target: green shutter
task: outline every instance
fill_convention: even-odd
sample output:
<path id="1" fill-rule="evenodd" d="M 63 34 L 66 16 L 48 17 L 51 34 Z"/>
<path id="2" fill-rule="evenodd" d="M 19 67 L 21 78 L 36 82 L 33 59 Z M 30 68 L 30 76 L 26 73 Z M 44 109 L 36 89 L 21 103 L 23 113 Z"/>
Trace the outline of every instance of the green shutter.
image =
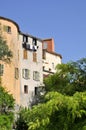
<path id="1" fill-rule="evenodd" d="M 35 71 L 33 71 L 33 80 L 35 80 Z"/>
<path id="2" fill-rule="evenodd" d="M 0 64 L 0 76 L 3 76 L 4 69 L 4 65 Z"/>
<path id="3" fill-rule="evenodd" d="M 22 76 L 24 79 L 24 69 L 22 69 Z"/>
<path id="4" fill-rule="evenodd" d="M 3 28 L 3 29 L 6 33 L 8 29 L 8 26 L 4 25 Z"/>

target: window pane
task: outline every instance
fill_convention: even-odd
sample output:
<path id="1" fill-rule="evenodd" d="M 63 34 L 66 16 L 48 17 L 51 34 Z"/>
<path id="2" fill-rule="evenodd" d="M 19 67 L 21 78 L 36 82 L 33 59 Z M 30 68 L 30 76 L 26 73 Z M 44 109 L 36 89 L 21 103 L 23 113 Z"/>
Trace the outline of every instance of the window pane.
<path id="1" fill-rule="evenodd" d="M 33 80 L 39 81 L 40 79 L 39 72 L 35 71 L 33 73 Z"/>
<path id="2" fill-rule="evenodd" d="M 29 79 L 30 77 L 30 71 L 27 69 L 23 69 L 22 72 L 22 77 L 26 79 Z"/>

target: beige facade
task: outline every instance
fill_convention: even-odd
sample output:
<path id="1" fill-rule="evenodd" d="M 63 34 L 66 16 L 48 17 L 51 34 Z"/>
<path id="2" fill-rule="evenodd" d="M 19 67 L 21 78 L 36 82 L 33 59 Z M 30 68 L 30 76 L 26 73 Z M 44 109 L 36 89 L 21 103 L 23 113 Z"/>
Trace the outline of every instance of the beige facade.
<path id="1" fill-rule="evenodd" d="M 16 103 L 18 103 L 19 105 L 20 99 L 20 87 L 19 89 L 20 83 L 18 78 L 16 81 L 15 74 L 15 68 L 19 68 L 19 63 L 18 54 L 17 56 L 19 49 L 19 42 L 18 37 L 19 29 L 17 25 L 18 24 L 16 24 L 12 21 L 8 19 L 6 19 L 2 17 L 0 17 L 0 26 L 1 32 L 3 37 L 6 41 L 13 54 L 12 62 L 9 64 L 4 63 L 0 62 L 2 64 L 4 64 L 4 72 L 2 78 L 2 83 L 5 88 L 6 88 L 9 93 L 13 94 L 14 99 L 15 97 Z"/>

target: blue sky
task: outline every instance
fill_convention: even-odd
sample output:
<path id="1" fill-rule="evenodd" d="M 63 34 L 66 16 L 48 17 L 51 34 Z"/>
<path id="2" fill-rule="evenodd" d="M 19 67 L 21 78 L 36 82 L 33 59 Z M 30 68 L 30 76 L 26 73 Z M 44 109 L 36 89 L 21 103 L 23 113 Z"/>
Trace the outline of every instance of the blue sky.
<path id="1" fill-rule="evenodd" d="M 45 39 L 48 38 L 54 38 L 55 46 L 55 50 L 56 52 L 61 54 L 63 58 L 62 62 L 65 63 L 66 63 L 72 60 L 73 61 L 75 61 L 81 58 L 86 57 L 86 0 L 0 0 L 0 16 L 6 17 L 11 19 L 15 21 L 19 26 L 21 31 L 25 33 L 28 33 L 39 38 Z"/>

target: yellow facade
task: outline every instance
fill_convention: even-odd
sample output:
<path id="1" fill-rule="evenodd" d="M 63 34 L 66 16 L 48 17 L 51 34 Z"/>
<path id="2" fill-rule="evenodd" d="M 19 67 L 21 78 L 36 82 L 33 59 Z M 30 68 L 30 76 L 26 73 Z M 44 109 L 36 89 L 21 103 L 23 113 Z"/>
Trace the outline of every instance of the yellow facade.
<path id="1" fill-rule="evenodd" d="M 4 86 L 8 92 L 12 94 L 15 99 L 17 104 L 20 104 L 20 89 L 19 85 L 20 87 L 19 77 L 17 80 L 15 77 L 15 68 L 19 68 L 19 54 L 18 56 L 19 50 L 19 38 L 18 40 L 19 29 L 17 24 L 10 20 L 2 17 L 0 17 L 0 30 L 3 37 L 6 41 L 7 44 L 11 50 L 13 54 L 13 58 L 11 59 L 11 63 L 9 64 L 1 62 L 0 63 L 3 64 L 4 64 L 4 72 L 2 78 L 2 86 Z M 5 27 L 9 27 L 7 29 L 9 30 L 5 30 Z"/>

